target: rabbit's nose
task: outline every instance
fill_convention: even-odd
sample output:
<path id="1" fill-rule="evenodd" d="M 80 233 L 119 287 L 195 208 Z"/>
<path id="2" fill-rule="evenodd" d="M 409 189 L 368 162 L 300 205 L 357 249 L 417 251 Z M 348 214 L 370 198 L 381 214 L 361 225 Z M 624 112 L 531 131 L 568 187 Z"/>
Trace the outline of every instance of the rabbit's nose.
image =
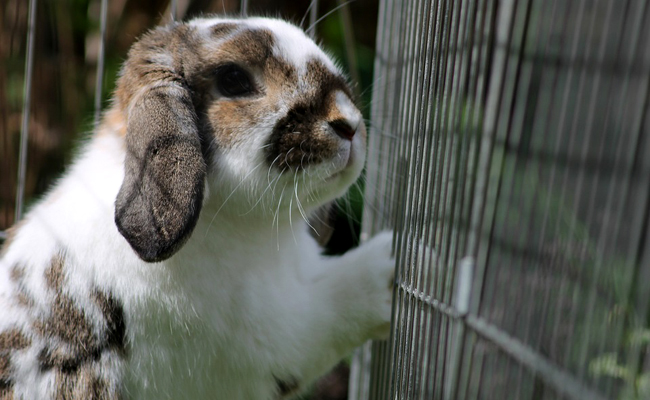
<path id="1" fill-rule="evenodd" d="M 344 139 L 351 141 L 356 133 L 356 129 L 351 126 L 346 120 L 342 119 L 337 119 L 329 122 L 328 123 L 330 126 L 338 136 Z"/>
<path id="2" fill-rule="evenodd" d="M 331 107 L 326 117 L 326 120 L 334 132 L 340 137 L 345 140 L 352 141 L 355 135 L 359 132 L 359 128 L 362 128 L 362 116 L 358 109 L 347 95 L 342 91 L 338 90 L 335 94 L 335 100 L 334 107 Z"/>

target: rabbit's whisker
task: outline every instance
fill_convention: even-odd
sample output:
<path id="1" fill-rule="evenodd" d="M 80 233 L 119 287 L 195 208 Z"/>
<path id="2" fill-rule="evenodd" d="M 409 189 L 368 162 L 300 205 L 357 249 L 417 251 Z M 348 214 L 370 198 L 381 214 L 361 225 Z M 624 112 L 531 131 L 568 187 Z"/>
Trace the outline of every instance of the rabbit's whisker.
<path id="1" fill-rule="evenodd" d="M 281 156 L 282 155 L 278 155 L 272 162 L 269 167 L 267 174 L 267 180 L 270 184 L 271 182 L 271 180 L 270 175 L 274 164 Z"/>
<path id="2" fill-rule="evenodd" d="M 294 240 L 294 243 L 297 244 L 297 241 L 293 227 L 293 220 L 292 215 L 293 201 L 294 197 L 292 192 L 290 199 L 289 206 L 289 210 L 288 214 L 289 220 L 290 229 Z"/>
<path id="3" fill-rule="evenodd" d="M 245 213 L 241 214 L 239 216 L 243 216 L 247 215 L 252 212 L 259 203 L 263 200 L 265 195 L 268 191 L 268 190 L 272 188 L 273 183 L 279 181 L 282 175 L 278 175 L 272 182 L 270 181 L 269 181 L 265 189 L 262 193 L 263 194 L 259 195 L 257 201 L 253 205 L 250 210 Z M 273 189 L 272 192 L 273 194 Z"/>
<path id="4" fill-rule="evenodd" d="M 207 237 L 208 232 L 217 216 L 231 197 L 232 197 L 243 183 L 247 181 L 247 178 L 257 170 L 263 163 L 261 162 L 247 173 L 236 186 L 226 198 L 221 205 L 217 210 L 213 216 L 206 230 L 205 235 Z"/>
<path id="5" fill-rule="evenodd" d="M 349 0 L 339 5 L 331 10 L 325 14 L 306 29 L 305 31 L 307 34 L 311 34 L 311 31 L 322 21 L 338 10 L 346 6 L 355 1 L 356 0 Z"/>
<path id="6" fill-rule="evenodd" d="M 312 0 L 309 5 L 309 6 L 305 12 L 299 24 L 300 27 L 303 28 L 303 25 L 306 19 L 313 7 L 317 4 L 317 0 Z"/>
<path id="7" fill-rule="evenodd" d="M 303 219 L 309 227 L 310 228 L 319 236 L 320 236 L 317 230 L 311 225 L 304 209 L 300 201 L 298 194 L 298 181 L 297 183 L 298 174 L 294 175 L 294 192 L 296 197 L 297 203 L 297 207 Z M 304 179 L 304 173 L 303 175 L 303 181 Z"/>
<path id="8" fill-rule="evenodd" d="M 274 186 L 273 185 L 272 193 L 275 197 L 275 189 L 280 180 L 287 168 L 285 167 L 280 173 L 276 180 L 276 182 Z"/>
<path id="9" fill-rule="evenodd" d="M 292 147 L 285 155 L 285 160 L 284 160 L 286 165 L 289 165 L 288 158 L 289 154 L 296 148 L 294 147 Z M 290 166 L 289 168 L 291 168 Z"/>
<path id="10" fill-rule="evenodd" d="M 282 190 L 281 193 L 276 210 L 273 221 L 276 225 L 276 230 L 277 246 L 278 252 L 280 249 L 279 238 L 280 210 L 287 183 L 285 183 L 285 185 Z"/>

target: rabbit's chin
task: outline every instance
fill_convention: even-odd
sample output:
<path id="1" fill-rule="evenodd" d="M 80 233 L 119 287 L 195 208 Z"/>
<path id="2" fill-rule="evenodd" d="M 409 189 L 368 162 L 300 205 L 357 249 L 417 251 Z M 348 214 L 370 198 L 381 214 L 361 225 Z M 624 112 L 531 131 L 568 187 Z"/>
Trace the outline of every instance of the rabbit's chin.
<path id="1" fill-rule="evenodd" d="M 357 180 L 361 173 L 365 160 L 365 153 L 360 149 L 364 144 L 353 142 L 345 142 L 340 146 L 336 156 L 328 162 L 306 168 L 305 173 L 309 176 L 313 177 L 318 181 L 326 186 L 342 187 L 342 191 L 346 189 Z M 319 184 L 319 182 L 314 182 L 311 184 Z"/>

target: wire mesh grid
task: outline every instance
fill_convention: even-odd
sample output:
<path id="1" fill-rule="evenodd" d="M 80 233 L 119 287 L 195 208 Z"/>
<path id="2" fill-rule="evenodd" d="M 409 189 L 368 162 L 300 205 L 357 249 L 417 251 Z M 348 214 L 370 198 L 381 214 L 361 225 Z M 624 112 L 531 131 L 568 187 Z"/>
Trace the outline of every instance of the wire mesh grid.
<path id="1" fill-rule="evenodd" d="M 650 69 L 650 11 L 646 0 L 614 0 L 394 1 L 383 0 L 380 9 L 363 236 L 388 227 L 394 228 L 397 265 L 392 337 L 388 342 L 368 344 L 354 356 L 351 399 L 650 399 L 649 315 L 650 283 L 649 231 L 650 155 L 648 92 Z"/>

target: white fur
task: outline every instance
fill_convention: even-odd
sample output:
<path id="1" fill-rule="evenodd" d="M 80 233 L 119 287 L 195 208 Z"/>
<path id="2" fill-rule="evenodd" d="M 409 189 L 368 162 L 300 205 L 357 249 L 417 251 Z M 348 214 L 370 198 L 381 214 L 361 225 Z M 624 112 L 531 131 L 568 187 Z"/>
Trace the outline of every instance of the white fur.
<path id="1" fill-rule="evenodd" d="M 227 154 L 217 155 L 216 174 L 209 175 L 202 213 L 192 236 L 177 254 L 160 263 L 146 263 L 138 257 L 117 230 L 113 219 L 115 199 L 124 176 L 124 144 L 115 127 L 104 125 L 102 133 L 91 140 L 71 168 L 46 197 L 29 212 L 0 263 L 0 328 L 29 325 L 21 311 L 12 303 L 11 294 L 16 289 L 7 275 L 13 265 L 25 266 L 25 287 L 38 304 L 45 305 L 51 301 L 42 276 L 56 251 L 66 249 L 66 290 L 78 303 L 86 303 L 91 286 L 113 293 L 124 303 L 128 352 L 124 368 L 115 372 L 115 379 L 123 378 L 127 399 L 271 399 L 278 395 L 275 379 L 297 379 L 302 389 L 366 339 L 385 336 L 389 326 L 393 264 L 390 254 L 391 234 L 385 233 L 342 257 L 326 258 L 310 235 L 303 215 L 342 193 L 358 175 L 364 162 L 364 142 L 359 134 L 351 142 L 341 139 L 340 158 L 296 175 L 281 176 L 263 163 L 260 147 L 264 134 Z M 35 362 L 36 345 L 14 358 L 20 377 L 16 390 L 17 399 L 50 399 L 53 375 L 39 372 Z M 334 69 L 334 64 L 296 29 L 276 20 L 254 19 L 247 23 L 261 25 L 282 33 L 279 45 L 290 62 L 301 67 L 307 58 L 316 55 Z M 336 97 L 341 110 L 357 127 L 362 119 L 348 98 Z M 210 19 L 192 22 L 198 26 L 210 26 Z"/>

